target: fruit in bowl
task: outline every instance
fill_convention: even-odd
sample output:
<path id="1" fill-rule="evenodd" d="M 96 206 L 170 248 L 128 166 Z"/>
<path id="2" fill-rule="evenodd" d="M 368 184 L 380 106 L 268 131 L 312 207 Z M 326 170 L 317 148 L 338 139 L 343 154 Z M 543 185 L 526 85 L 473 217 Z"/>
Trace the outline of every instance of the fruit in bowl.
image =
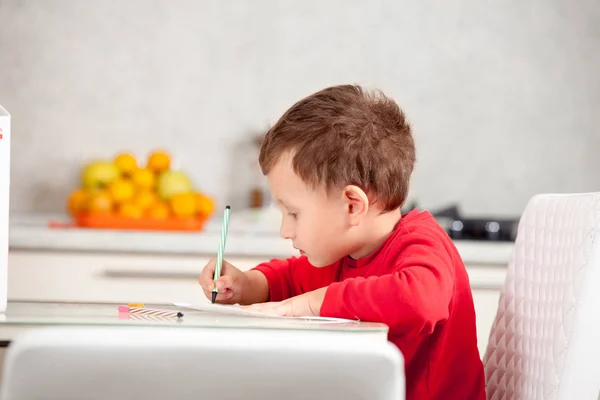
<path id="1" fill-rule="evenodd" d="M 91 163 L 90 163 L 84 167 L 81 174 L 82 186 L 89 189 L 94 189 L 106 186 L 110 184 L 120 176 L 120 170 L 113 163 L 106 161 L 96 161 Z"/>
<path id="2" fill-rule="evenodd" d="M 204 222 L 214 213 L 215 205 L 212 197 L 196 189 L 192 181 L 184 171 L 171 169 L 171 156 L 163 151 L 153 151 L 148 157 L 144 166 L 130 153 L 119 153 L 110 161 L 93 161 L 83 167 L 81 173 L 81 186 L 73 191 L 69 196 L 67 204 L 68 211 L 80 225 L 93 227 L 137 229 L 200 230 Z"/>
<path id="3" fill-rule="evenodd" d="M 166 171 L 159 174 L 157 185 L 158 194 L 163 200 L 167 201 L 176 195 L 189 193 L 193 193 L 193 186 L 190 179 L 181 171 Z"/>

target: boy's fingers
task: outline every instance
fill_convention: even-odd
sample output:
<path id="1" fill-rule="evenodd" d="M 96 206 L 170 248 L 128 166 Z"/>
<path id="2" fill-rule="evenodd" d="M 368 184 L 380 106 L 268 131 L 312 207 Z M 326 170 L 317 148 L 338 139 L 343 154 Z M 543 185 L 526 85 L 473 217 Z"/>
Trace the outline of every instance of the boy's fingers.
<path id="1" fill-rule="evenodd" d="M 219 291 L 216 298 L 216 302 L 220 302 L 228 300 L 232 298 L 233 296 L 233 291 L 229 290 L 222 290 L 224 291 Z M 205 295 L 208 299 L 212 299 L 212 290 L 203 290 Z"/>
<path id="2" fill-rule="evenodd" d="M 223 260 L 222 265 L 222 275 L 225 275 L 229 273 L 230 268 L 231 264 L 230 265 L 227 261 Z M 216 264 L 216 259 L 213 265 L 213 271 Z"/>
<path id="3" fill-rule="evenodd" d="M 199 282 L 202 287 L 207 290 L 212 290 L 214 286 L 214 264 L 211 260 L 205 267 L 202 271 L 199 277 Z"/>
<path id="4" fill-rule="evenodd" d="M 212 291 L 214 287 L 214 284 L 212 280 L 210 281 L 206 281 L 201 283 L 201 285 L 204 290 L 208 292 Z"/>
<path id="5" fill-rule="evenodd" d="M 230 290 L 226 290 L 228 291 L 220 292 L 218 293 L 217 297 L 217 301 L 223 301 L 228 300 L 233 296 L 233 292 Z"/>
<path id="6" fill-rule="evenodd" d="M 198 280 L 200 284 L 203 288 L 208 290 L 212 290 L 213 284 L 213 278 L 209 272 L 207 272 L 207 268 L 205 268 L 201 273 Z"/>
<path id="7" fill-rule="evenodd" d="M 233 281 L 232 277 L 227 275 L 226 275 L 217 279 L 216 285 L 218 290 L 230 289 L 232 287 Z"/>

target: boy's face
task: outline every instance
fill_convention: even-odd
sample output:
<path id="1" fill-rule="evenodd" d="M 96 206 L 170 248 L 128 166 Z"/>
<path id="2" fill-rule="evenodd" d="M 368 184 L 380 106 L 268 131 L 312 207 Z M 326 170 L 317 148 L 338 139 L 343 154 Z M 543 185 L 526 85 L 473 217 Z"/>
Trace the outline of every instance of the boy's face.
<path id="1" fill-rule="evenodd" d="M 311 264 L 316 267 L 321 267 L 329 265 L 352 253 L 357 238 L 350 220 L 347 203 L 340 192 L 340 196 L 333 195 L 327 196 L 325 189 L 314 190 L 308 187 L 294 171 L 291 163 L 292 157 L 287 154 L 283 155 L 267 176 L 270 188 L 274 199 L 282 212 L 282 221 L 280 233 L 283 238 L 292 240 L 293 246 L 306 256 Z"/>

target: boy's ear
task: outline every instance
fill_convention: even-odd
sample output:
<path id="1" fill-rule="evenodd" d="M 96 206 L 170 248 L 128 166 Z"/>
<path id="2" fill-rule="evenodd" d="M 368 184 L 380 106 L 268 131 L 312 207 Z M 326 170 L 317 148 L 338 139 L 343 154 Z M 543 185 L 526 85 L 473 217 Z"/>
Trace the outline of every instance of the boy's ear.
<path id="1" fill-rule="evenodd" d="M 364 191 L 357 186 L 353 185 L 349 185 L 344 188 L 343 194 L 347 212 L 350 218 L 351 225 L 356 226 L 360 221 L 367 213 L 369 209 L 369 201 L 368 197 Z"/>

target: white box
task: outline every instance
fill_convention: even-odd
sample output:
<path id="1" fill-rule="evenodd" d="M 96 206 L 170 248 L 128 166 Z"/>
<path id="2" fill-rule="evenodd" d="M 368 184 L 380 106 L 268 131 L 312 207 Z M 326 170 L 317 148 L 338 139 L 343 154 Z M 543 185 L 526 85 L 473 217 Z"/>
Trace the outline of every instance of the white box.
<path id="1" fill-rule="evenodd" d="M 9 113 L 0 105 L 0 312 L 5 312 L 7 305 L 7 272 L 9 240 L 9 210 L 10 166 L 10 126 L 11 118 Z"/>

